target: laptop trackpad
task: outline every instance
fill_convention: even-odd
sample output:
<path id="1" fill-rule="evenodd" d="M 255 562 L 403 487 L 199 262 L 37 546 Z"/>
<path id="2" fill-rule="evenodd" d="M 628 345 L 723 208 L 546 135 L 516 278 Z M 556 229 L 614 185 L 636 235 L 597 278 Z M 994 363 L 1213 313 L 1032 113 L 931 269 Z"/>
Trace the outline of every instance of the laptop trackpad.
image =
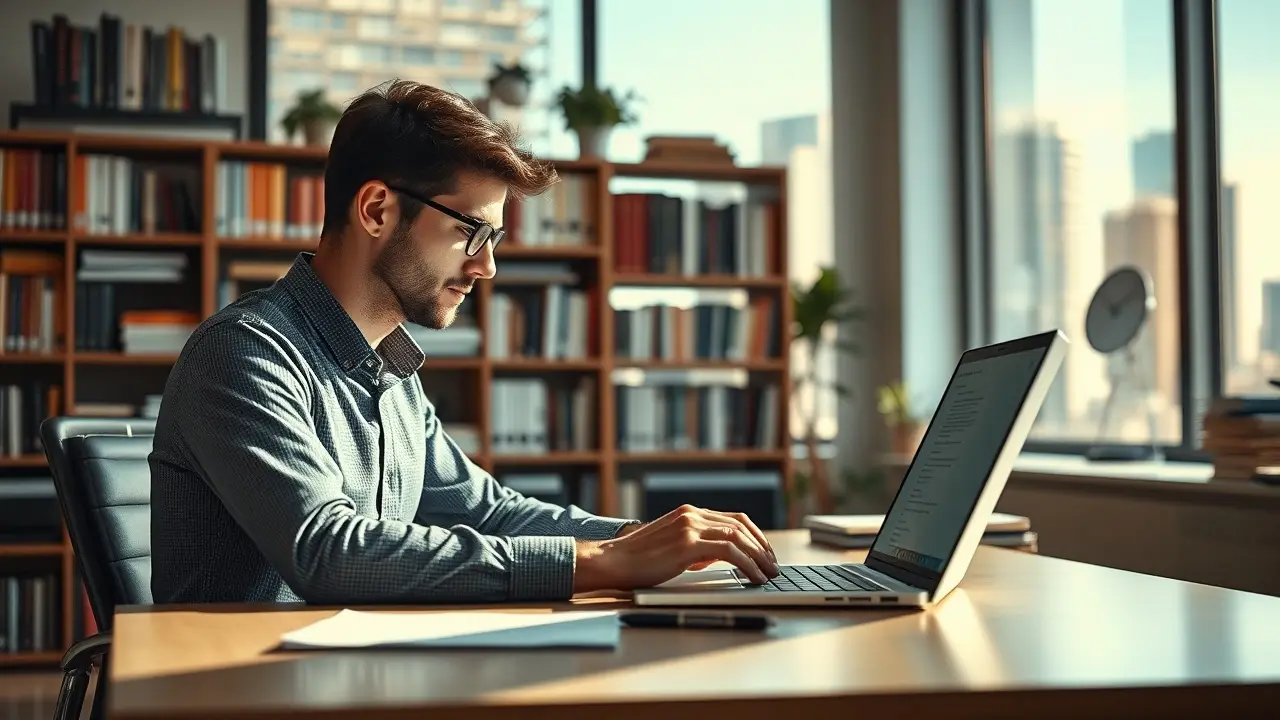
<path id="1" fill-rule="evenodd" d="M 682 591 L 697 590 L 721 590 L 738 588 L 742 586 L 732 570 L 726 569 L 687 571 L 657 586 L 662 589 L 677 589 Z"/>

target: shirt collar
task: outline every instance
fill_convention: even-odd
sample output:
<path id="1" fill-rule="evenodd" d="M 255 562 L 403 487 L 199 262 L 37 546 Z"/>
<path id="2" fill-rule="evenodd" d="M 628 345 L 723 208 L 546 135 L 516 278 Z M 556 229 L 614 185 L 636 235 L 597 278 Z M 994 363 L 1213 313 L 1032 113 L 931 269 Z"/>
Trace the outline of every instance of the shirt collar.
<path id="1" fill-rule="evenodd" d="M 298 302 L 303 312 L 316 328 L 339 364 L 347 374 L 362 368 L 376 377 L 384 368 L 402 379 L 417 371 L 425 361 L 425 355 L 402 325 L 398 325 L 381 343 L 377 350 L 372 348 L 350 316 L 315 273 L 311 265 L 315 253 L 305 252 L 299 255 L 280 283 Z"/>

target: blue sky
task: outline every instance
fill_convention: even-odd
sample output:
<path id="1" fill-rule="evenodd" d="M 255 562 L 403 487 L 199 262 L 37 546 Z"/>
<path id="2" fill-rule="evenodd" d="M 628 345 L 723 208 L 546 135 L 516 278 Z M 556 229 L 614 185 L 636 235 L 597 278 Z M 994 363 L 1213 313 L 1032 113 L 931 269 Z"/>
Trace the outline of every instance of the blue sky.
<path id="1" fill-rule="evenodd" d="M 638 106 L 639 124 L 615 131 L 609 156 L 616 160 L 640 160 L 643 155 L 643 136 L 661 133 L 713 133 L 731 145 L 741 165 L 759 162 L 760 124 L 769 119 L 826 112 L 830 104 L 830 59 L 828 0 L 598 0 L 599 24 L 598 83 L 623 90 L 634 89 L 645 100 Z M 578 0 L 548 0 L 553 20 L 553 81 L 577 85 L 580 77 Z M 555 156 L 575 157 L 577 141 L 561 132 L 551 147 Z"/>

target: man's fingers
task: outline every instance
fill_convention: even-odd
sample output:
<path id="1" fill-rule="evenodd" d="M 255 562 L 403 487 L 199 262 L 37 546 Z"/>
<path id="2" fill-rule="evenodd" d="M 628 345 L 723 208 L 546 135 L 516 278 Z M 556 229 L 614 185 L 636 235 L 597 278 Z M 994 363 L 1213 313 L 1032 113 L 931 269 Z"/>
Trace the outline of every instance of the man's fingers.
<path id="1" fill-rule="evenodd" d="M 732 521 L 742 526 L 745 531 L 749 532 L 752 536 L 776 564 L 777 559 L 773 550 L 764 533 L 743 513 L 728 513 L 716 511 L 707 511 L 712 515 Z"/>
<path id="2" fill-rule="evenodd" d="M 755 565 L 765 574 L 766 578 L 776 576 L 778 571 L 776 565 L 766 552 L 748 532 L 739 525 L 725 523 L 708 529 L 703 534 L 704 538 L 714 540 L 725 540 L 733 543 L 742 551 L 750 557 Z"/>
<path id="3" fill-rule="evenodd" d="M 727 540 L 711 540 L 705 539 L 700 541 L 694 546 L 695 556 L 698 560 L 722 560 L 730 563 L 739 569 L 751 579 L 754 584 L 761 584 L 767 583 L 767 578 L 751 557 L 740 548 L 738 544 Z"/>

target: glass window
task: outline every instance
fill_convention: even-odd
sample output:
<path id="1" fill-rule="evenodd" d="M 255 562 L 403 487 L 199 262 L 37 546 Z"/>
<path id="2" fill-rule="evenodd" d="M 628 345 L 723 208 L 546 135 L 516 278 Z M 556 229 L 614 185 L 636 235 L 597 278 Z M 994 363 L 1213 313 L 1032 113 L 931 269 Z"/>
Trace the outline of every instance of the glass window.
<path id="1" fill-rule="evenodd" d="M 491 68 L 497 64 L 507 65 L 505 53 L 495 52 L 490 52 L 485 55 L 486 63 L 486 67 Z"/>
<path id="2" fill-rule="evenodd" d="M 356 73 L 346 72 L 335 72 L 330 75 L 330 89 L 337 92 L 349 93 L 358 92 L 359 77 Z"/>
<path id="3" fill-rule="evenodd" d="M 516 28 L 499 26 L 490 28 L 490 36 L 493 41 L 505 43 L 515 42 L 517 37 Z"/>
<path id="4" fill-rule="evenodd" d="M 347 98 L 395 75 L 400 64 L 417 69 L 447 63 L 467 68 L 495 49 L 489 44 L 491 24 L 478 15 L 474 22 L 437 22 L 438 0 L 268 0 L 269 15 L 273 20 L 267 82 L 269 102 L 277 101 L 287 108 L 294 102 L 296 77 L 282 74 L 305 60 L 307 71 L 315 70 L 338 98 Z M 575 147 L 550 104 L 555 92 L 563 85 L 581 81 L 581 3 L 576 0 L 521 0 L 522 17 L 528 16 L 528 24 L 517 36 L 517 41 L 503 46 L 506 62 L 519 61 L 534 71 L 529 105 L 522 108 L 507 108 L 495 103 L 494 115 L 519 125 L 524 139 L 538 155 L 556 156 L 556 148 Z M 471 97 L 482 97 L 489 90 L 483 81 L 492 67 L 488 65 L 476 77 L 447 83 Z M 310 30 L 292 28 L 289 15 L 302 4 L 328 8 L 327 13 L 307 8 L 312 16 L 302 15 Z M 362 37 L 393 37 L 398 39 L 353 41 L 328 35 L 336 30 L 358 31 Z M 286 64 L 288 49 L 306 37 L 307 56 Z M 278 142 L 284 139 L 276 120 L 268 119 L 269 140 Z M 502 26 L 511 31 L 509 17 Z M 481 7 L 479 1 L 466 6 Z M 327 31 L 315 36 L 315 29 Z"/>
<path id="5" fill-rule="evenodd" d="M 823 266 L 834 266 L 830 169 L 830 58 L 828 0 L 699 0 L 612 0 L 599 3 L 599 83 L 621 92 L 635 90 L 644 100 L 637 107 L 638 123 L 614 129 L 607 145 L 608 158 L 622 163 L 644 159 L 646 135 L 713 135 L 733 153 L 739 165 L 775 164 L 788 166 L 788 217 L 790 281 L 810 286 Z M 801 437 L 811 412 L 816 417 L 818 436 L 831 439 L 836 433 L 837 394 L 831 389 L 839 356 L 830 343 L 819 348 L 815 369 L 820 390 L 799 393 L 791 409 L 790 427 L 794 436 Z M 804 346 L 796 342 L 791 360 L 792 374 L 807 373 L 808 359 Z M 578 150 L 576 138 L 565 134 L 558 155 L 576 157 Z M 663 37 L 663 51 L 655 54 L 651 38 Z M 687 193 L 709 193 L 715 190 L 706 184 Z M 784 43 L 779 38 L 804 39 Z M 620 184 L 614 192 L 626 192 Z"/>
<path id="6" fill-rule="evenodd" d="M 1231 395 L 1275 392 L 1267 378 L 1280 378 L 1280 239 L 1280 216 L 1274 198 L 1280 188 L 1280 168 L 1275 161 L 1280 153 L 1280 136 L 1271 123 L 1280 113 L 1273 96 L 1276 73 L 1280 71 L 1280 52 L 1269 29 L 1280 17 L 1280 4 L 1263 1 L 1218 0 L 1221 164 L 1222 182 L 1220 241 L 1222 361 L 1224 392 Z"/>
<path id="7" fill-rule="evenodd" d="M 405 46 L 402 50 L 402 58 L 404 63 L 408 65 L 419 66 L 427 66 L 435 64 L 435 52 L 433 48 L 420 46 Z"/>
<path id="8" fill-rule="evenodd" d="M 477 26 L 469 23 L 446 22 L 440 25 L 440 39 L 445 42 L 454 43 L 476 43 L 480 41 L 481 37 Z"/>
<path id="9" fill-rule="evenodd" d="M 989 0 L 988 11 L 990 46 L 990 235 L 987 297 L 993 342 L 1060 327 L 1074 340 L 1065 364 L 1039 414 L 1032 438 L 1039 441 L 1181 443 L 1179 242 L 1173 168 L 1174 89 L 1171 5 L 1167 0 Z M 1091 348 L 1085 330 L 1086 309 L 1106 275 L 1123 266 L 1136 266 L 1147 276 L 1156 307 L 1124 349 L 1106 356 Z"/>
<path id="10" fill-rule="evenodd" d="M 393 31 L 393 18 L 389 16 L 363 16 L 358 19 L 358 33 L 361 37 L 380 38 L 391 36 Z"/>
<path id="11" fill-rule="evenodd" d="M 386 65 L 391 63 L 391 48 L 384 45 L 363 44 L 359 46 L 359 52 L 360 60 L 364 63 L 372 65 Z"/>
<path id="12" fill-rule="evenodd" d="M 288 25 L 292 30 L 317 31 L 325 29 L 329 23 L 328 14 L 322 11 L 299 8 L 291 8 L 288 13 Z"/>

